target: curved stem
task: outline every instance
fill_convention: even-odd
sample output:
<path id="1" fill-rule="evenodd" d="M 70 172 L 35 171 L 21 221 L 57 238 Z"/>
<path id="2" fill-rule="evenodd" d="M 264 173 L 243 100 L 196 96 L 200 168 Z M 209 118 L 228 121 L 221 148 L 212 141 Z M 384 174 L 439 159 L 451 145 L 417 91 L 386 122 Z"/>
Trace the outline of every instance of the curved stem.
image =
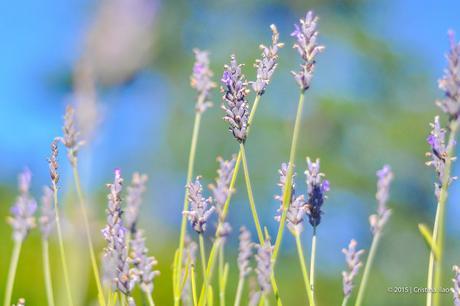
<path id="1" fill-rule="evenodd" d="M 238 283 L 235 298 L 234 306 L 239 306 L 241 301 L 242 292 L 243 292 L 245 278 L 244 277 L 240 277 Z"/>
<path id="2" fill-rule="evenodd" d="M 88 218 L 85 201 L 81 187 L 80 179 L 78 169 L 77 162 L 72 167 L 74 179 L 74 182 L 78 197 L 84 225 L 90 256 L 91 263 L 94 276 L 98 292 L 98 301 L 101 306 L 105 306 L 106 304 L 102 287 L 99 275 L 99 271 L 94 250 Z"/>
<path id="3" fill-rule="evenodd" d="M 250 207 L 254 222 L 259 240 L 262 245 L 264 241 L 263 234 L 258 215 L 255 204 L 252 188 L 250 180 L 249 173 L 246 156 L 245 150 L 245 146 L 242 144 L 240 144 L 240 152 L 242 152 L 242 159 L 244 175 L 245 179 Z"/>
<path id="4" fill-rule="evenodd" d="M 155 306 L 153 299 L 150 293 L 145 292 L 145 294 L 147 298 L 149 305 L 150 306 Z"/>
<path id="5" fill-rule="evenodd" d="M 74 305 L 72 297 L 68 271 L 67 262 L 64 245 L 62 232 L 59 214 L 57 186 L 53 181 L 52 190 L 53 188 L 54 205 L 56 224 L 56 226 L 58 237 L 59 250 L 60 254 L 64 280 L 68 302 L 70 306 Z"/>
<path id="6" fill-rule="evenodd" d="M 46 239 L 42 239 L 42 254 L 44 273 L 46 292 L 48 304 L 48 306 L 54 306 L 54 297 L 52 283 L 50 268 L 49 257 L 49 247 L 48 240 Z"/>
<path id="7" fill-rule="evenodd" d="M 442 282 L 443 261 L 445 237 L 445 210 L 448 194 L 448 188 L 450 184 L 451 177 L 450 177 L 452 158 L 455 147 L 455 140 L 458 124 L 457 120 L 451 120 L 449 126 L 450 130 L 449 139 L 447 146 L 447 155 L 445 162 L 444 174 L 442 178 L 442 186 L 439 195 L 438 205 L 439 207 L 439 222 L 437 225 L 437 236 L 434 238 L 439 250 L 439 255 L 436 263 L 436 267 L 434 277 L 434 288 L 437 289 L 441 288 Z M 434 304 L 436 306 L 441 305 L 441 294 L 438 293 L 433 296 Z"/>
<path id="8" fill-rule="evenodd" d="M 342 302 L 341 306 L 346 306 L 348 302 L 349 298 L 349 294 L 348 296 L 345 296 Z"/>
<path id="9" fill-rule="evenodd" d="M 194 124 L 192 133 L 192 137 L 189 155 L 187 174 L 186 181 L 186 186 L 191 182 L 193 174 L 197 145 L 201 122 L 201 112 L 197 111 L 195 115 Z M 185 241 L 186 229 L 187 218 L 183 215 L 182 217 L 179 241 L 178 265 L 176 268 L 177 273 L 176 277 L 175 292 L 175 305 L 178 305 L 179 303 L 181 293 L 180 290 L 181 277 L 182 273 L 182 263 L 184 248 Z M 188 188 L 185 188 L 185 193 L 183 205 L 183 211 L 188 211 Z"/>
<path id="10" fill-rule="evenodd" d="M 311 249 L 310 268 L 310 282 L 312 290 L 314 291 L 315 279 L 315 270 L 316 250 L 316 237 L 317 239 L 316 232 L 316 227 L 314 227 L 313 232 L 313 234 L 311 244 Z"/>
<path id="11" fill-rule="evenodd" d="M 300 263 L 306 291 L 309 303 L 310 306 L 315 306 L 315 302 L 312 287 L 309 281 L 307 268 L 305 263 L 305 259 L 301 243 L 300 236 L 301 235 L 297 234 L 295 236 L 296 241 L 296 245 Z"/>
<path id="12" fill-rule="evenodd" d="M 373 263 L 380 239 L 381 233 L 377 231 L 374 235 L 371 245 L 368 257 L 366 263 L 363 275 L 358 292 L 357 297 L 355 304 L 355 306 L 359 306 L 363 304 L 362 303 L 364 298 L 364 293 L 365 293 L 371 268 Z"/>
<path id="13" fill-rule="evenodd" d="M 430 252 L 429 263 L 427 281 L 427 287 L 428 289 L 426 299 L 426 306 L 432 306 L 433 298 L 433 294 L 430 289 L 433 288 L 433 279 L 435 263 L 435 259 L 434 252 L 432 252 L 430 247 Z M 435 238 L 436 240 L 438 230 L 439 214 L 439 210 L 440 206 L 438 204 L 436 211 L 433 233 L 432 238 L 434 242 L 436 242 Z"/>
<path id="14" fill-rule="evenodd" d="M 21 250 L 22 245 L 22 241 L 15 241 L 15 242 L 12 255 L 10 262 L 8 276 L 7 280 L 5 293 L 4 306 L 10 306 L 11 304 L 11 300 L 16 272 L 18 262 Z"/>

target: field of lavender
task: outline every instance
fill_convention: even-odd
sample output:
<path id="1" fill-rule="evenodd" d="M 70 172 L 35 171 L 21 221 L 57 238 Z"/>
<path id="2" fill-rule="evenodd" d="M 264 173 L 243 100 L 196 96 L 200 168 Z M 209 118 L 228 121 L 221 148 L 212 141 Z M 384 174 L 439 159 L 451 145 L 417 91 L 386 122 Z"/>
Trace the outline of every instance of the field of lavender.
<path id="1" fill-rule="evenodd" d="M 459 214 L 456 149 L 460 110 L 460 43 L 454 32 L 460 25 L 444 15 L 439 46 L 426 53 L 412 53 L 387 45 L 403 32 L 377 38 L 365 25 L 379 28 L 378 13 L 374 22 L 362 17 L 370 8 L 359 1 L 339 5 L 331 0 L 308 6 L 283 2 L 246 4 L 265 13 L 243 13 L 253 16 L 251 34 L 241 35 L 242 26 L 223 18 L 230 5 L 205 3 L 177 10 L 182 4 L 140 0 L 128 3 L 121 0 L 100 3 L 91 26 L 85 30 L 81 51 L 67 77 L 60 77 L 52 91 L 57 104 L 49 105 L 38 124 L 31 119 L 36 109 L 5 103 L 0 158 L 4 160 L 0 174 L 0 213 L 6 221 L 0 225 L 4 243 L 0 244 L 0 297 L 5 305 L 97 305 L 101 306 L 128 305 L 264 305 L 393 305 L 460 306 Z M 179 58 L 171 29 L 160 24 L 183 19 L 183 11 L 197 16 L 185 21 L 182 45 L 185 55 Z M 210 31 L 220 15 L 220 38 Z M 436 32 L 418 28 L 417 35 Z M 439 69 L 426 68 L 432 60 Z M 348 79 L 353 90 L 342 84 Z M 198 20 L 204 22 L 199 28 L 193 24 Z M 429 14 L 428 7 L 419 14 Z"/>

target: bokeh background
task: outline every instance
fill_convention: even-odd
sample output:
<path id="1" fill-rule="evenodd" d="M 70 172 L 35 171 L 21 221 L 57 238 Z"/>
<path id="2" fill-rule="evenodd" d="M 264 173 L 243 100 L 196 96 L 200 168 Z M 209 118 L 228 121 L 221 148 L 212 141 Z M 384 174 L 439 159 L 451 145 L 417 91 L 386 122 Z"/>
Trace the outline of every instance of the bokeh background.
<path id="1" fill-rule="evenodd" d="M 4 1 L 0 3 L 0 220 L 4 221 L 15 198 L 17 173 L 27 166 L 33 171 L 33 194 L 39 199 L 42 186 L 48 183 L 47 157 L 51 140 L 60 133 L 65 104 L 77 104 L 79 121 L 87 143 L 80 156 L 84 188 L 92 210 L 94 235 L 98 250 L 102 252 L 104 243 L 99 231 L 104 221 L 106 184 L 112 180 L 114 168 L 121 167 L 127 182 L 135 170 L 147 173 L 150 177 L 140 225 L 147 230 L 150 252 L 158 258 L 161 276 L 156 279 L 154 295 L 157 305 L 172 305 L 171 265 L 178 238 L 188 154 L 194 114 L 195 93 L 189 86 L 194 47 L 209 50 L 217 82 L 231 53 L 236 53 L 249 79 L 255 79 L 253 64 L 259 53 L 259 43 L 269 44 L 271 35 L 269 25 L 275 22 L 286 45 L 280 52 L 280 64 L 258 110 L 247 149 L 256 202 L 263 223 L 274 237 L 278 226 L 272 218 L 279 204 L 272 197 L 277 191 L 277 170 L 281 162 L 287 160 L 299 89 L 289 74 L 300 64 L 290 35 L 294 23 L 311 8 L 320 16 L 320 40 L 328 48 L 319 57 L 312 89 L 308 92 L 297 159 L 299 190 L 305 191 L 303 171 L 306 156 L 321 157 L 322 169 L 332 184 L 323 220 L 318 230 L 317 294 L 320 305 L 338 305 L 342 299 L 341 272 L 345 266 L 341 250 L 354 237 L 367 250 L 371 239 L 367 217 L 375 210 L 375 171 L 387 162 L 394 168 L 395 176 L 390 205 L 393 211 L 372 271 L 366 305 L 421 305 L 424 295 L 393 295 L 386 292 L 388 286 L 425 286 L 429 253 L 417 229 L 418 222 L 431 225 L 434 218 L 433 171 L 425 166 L 429 123 L 438 111 L 433 102 L 441 95 L 436 80 L 442 75 L 448 43 L 446 32 L 450 27 L 460 33 L 460 1 L 368 1 L 364 0 L 268 1 L 165 1 L 155 0 L 55 1 L 45 0 L 39 2 Z M 65 214 L 65 235 L 70 256 L 73 287 L 81 305 L 94 304 L 95 292 L 69 168 L 63 150 L 61 156 L 61 197 Z M 203 175 L 205 185 L 216 177 L 217 156 L 229 157 L 239 149 L 222 120 L 220 93 L 216 89 L 213 94 L 214 107 L 204 114 L 198 148 L 195 174 Z M 13 298 L 25 297 L 30 305 L 46 305 L 41 262 L 40 234 L 34 230 L 23 246 Z M 287 305 L 302 305 L 306 299 L 292 237 L 288 233 L 285 237 L 277 270 L 280 291 Z M 228 295 L 231 302 L 235 290 L 237 229 L 243 224 L 254 230 L 241 176 L 237 182 L 237 192 L 231 205 L 229 219 L 235 230 L 229 242 L 230 280 Z M 459 264 L 459 245 L 460 187 L 453 183 L 447 210 L 448 242 L 447 265 Z M 12 246 L 11 231 L 6 222 L 0 221 L 0 292 L 2 297 Z M 62 284 L 55 238 L 52 238 L 51 259 L 56 292 Z M 312 230 L 308 227 L 302 238 L 308 254 Z M 455 163 L 454 174 L 460 173 L 460 164 Z M 445 286 L 450 286 L 450 276 L 446 275 Z"/>

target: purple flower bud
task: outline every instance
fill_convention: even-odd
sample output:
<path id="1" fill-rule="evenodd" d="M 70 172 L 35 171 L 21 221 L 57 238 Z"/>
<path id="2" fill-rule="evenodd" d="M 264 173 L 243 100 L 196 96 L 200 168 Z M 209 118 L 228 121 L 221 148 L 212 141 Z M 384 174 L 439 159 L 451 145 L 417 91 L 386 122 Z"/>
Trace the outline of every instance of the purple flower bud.
<path id="1" fill-rule="evenodd" d="M 198 100 L 196 106 L 196 110 L 199 112 L 204 112 L 208 107 L 213 106 L 211 102 L 207 101 L 211 89 L 216 87 L 216 83 L 212 82 L 212 78 L 213 74 L 209 67 L 209 52 L 205 51 L 202 51 L 198 49 L 194 49 L 195 58 L 195 62 L 193 68 L 193 73 L 191 77 L 191 84 L 192 88 L 196 89 L 198 93 Z"/>
<path id="2" fill-rule="evenodd" d="M 47 186 L 43 186 L 43 194 L 41 200 L 41 215 L 39 219 L 40 227 L 43 239 L 47 240 L 49 236 L 54 227 L 55 223 L 55 212 L 53 202 L 53 191 Z"/>
<path id="3" fill-rule="evenodd" d="M 187 216 L 193 228 L 196 232 L 200 234 L 204 232 L 206 228 L 207 221 L 216 208 L 212 206 L 208 208 L 213 200 L 210 198 L 205 199 L 202 194 L 202 186 L 200 182 L 200 177 L 197 177 L 195 181 L 196 182 L 192 182 L 187 186 L 188 190 L 188 200 L 191 206 L 189 211 L 184 211 L 183 214 Z"/>
<path id="4" fill-rule="evenodd" d="M 330 187 L 328 180 L 323 180 L 325 174 L 320 172 L 320 161 L 318 158 L 314 163 L 307 157 L 307 170 L 305 171 L 307 188 L 308 195 L 306 207 L 309 218 L 310 224 L 315 228 L 320 224 L 321 220 L 321 216 L 323 213 L 321 209 L 325 199 L 327 198 L 326 193 L 329 191 Z"/>
<path id="5" fill-rule="evenodd" d="M 353 282 L 354 278 L 358 275 L 359 270 L 362 266 L 362 262 L 360 260 L 360 256 L 366 251 L 362 250 L 356 251 L 357 242 L 352 239 L 349 244 L 347 249 L 341 249 L 344 254 L 347 265 L 347 271 L 342 271 L 343 281 L 343 293 L 346 298 L 350 296 L 353 288 L 354 287 Z"/>
<path id="6" fill-rule="evenodd" d="M 124 220 L 127 227 L 133 235 L 136 231 L 136 226 L 138 221 L 139 213 L 140 206 L 142 202 L 142 196 L 146 189 L 145 185 L 148 179 L 147 175 L 143 174 L 136 173 L 133 174 L 131 184 L 127 188 L 126 207 L 126 211 L 124 215 Z"/>
<path id="7" fill-rule="evenodd" d="M 243 225 L 240 229 L 239 242 L 239 251 L 237 260 L 239 272 L 240 274 L 240 278 L 243 278 L 247 276 L 251 270 L 249 265 L 249 261 L 252 255 L 253 244 L 251 241 L 251 236 L 250 232 Z"/>
<path id="8" fill-rule="evenodd" d="M 274 247 L 271 244 L 269 240 L 266 240 L 264 245 L 257 245 L 257 253 L 255 257 L 257 265 L 256 270 L 258 284 L 262 293 L 262 294 L 266 294 L 270 292 L 271 288 L 271 283 L 270 281 L 273 267 L 272 264 L 272 256 Z"/>
<path id="9" fill-rule="evenodd" d="M 233 173 L 236 161 L 236 156 L 232 154 L 232 159 L 227 161 L 220 157 L 216 158 L 220 165 L 217 171 L 218 176 L 215 180 L 215 184 L 210 184 L 209 188 L 212 192 L 215 205 L 218 214 L 221 219 L 223 218 L 223 208 L 228 197 L 232 191 L 229 189 L 230 183 Z"/>
<path id="10" fill-rule="evenodd" d="M 369 219 L 371 227 L 371 230 L 374 235 L 381 232 L 384 226 L 388 220 L 391 214 L 391 210 L 387 206 L 387 204 L 389 197 L 390 186 L 394 176 L 390 166 L 386 164 L 383 168 L 377 171 L 377 175 L 378 179 L 377 184 L 377 190 L 376 197 L 378 206 L 377 207 L 377 214 L 371 215 Z"/>
<path id="11" fill-rule="evenodd" d="M 131 242 L 132 252 L 131 258 L 132 257 L 131 261 L 134 267 L 132 269 L 136 283 L 138 283 L 142 291 L 150 295 L 152 294 L 154 286 L 153 282 L 155 276 L 159 275 L 159 271 L 153 270 L 154 266 L 158 264 L 154 257 L 148 257 L 148 250 L 145 244 L 145 239 L 143 236 L 143 232 L 140 230 L 135 233 L 134 238 Z"/>
<path id="12" fill-rule="evenodd" d="M 75 112 L 72 106 L 68 105 L 66 108 L 65 117 L 64 115 L 63 137 L 60 139 L 64 145 L 68 150 L 68 158 L 71 164 L 75 166 L 77 161 L 77 157 L 80 147 L 85 143 L 79 140 L 80 132 L 76 129 L 75 124 Z"/>

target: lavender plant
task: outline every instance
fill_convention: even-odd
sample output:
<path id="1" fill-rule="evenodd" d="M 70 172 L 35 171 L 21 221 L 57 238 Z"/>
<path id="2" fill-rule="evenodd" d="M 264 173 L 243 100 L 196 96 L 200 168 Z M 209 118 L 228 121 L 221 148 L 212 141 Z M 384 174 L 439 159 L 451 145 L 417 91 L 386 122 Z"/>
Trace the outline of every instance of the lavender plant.
<path id="1" fill-rule="evenodd" d="M 124 216 L 124 221 L 131 234 L 135 235 L 137 228 L 137 224 L 139 216 L 139 212 L 142 201 L 142 196 L 146 189 L 145 185 L 148 179 L 147 175 L 135 172 L 132 177 L 131 185 L 127 187 L 127 191 L 126 202 L 127 202 L 126 209 Z"/>
<path id="2" fill-rule="evenodd" d="M 245 279 L 251 270 L 249 261 L 252 255 L 253 244 L 251 241 L 251 236 L 250 232 L 243 225 L 240 229 L 239 242 L 239 250 L 237 260 L 238 267 L 239 273 L 239 277 L 235 299 L 234 306 L 239 306 L 241 302 L 241 297 L 244 286 Z"/>
<path id="3" fill-rule="evenodd" d="M 356 250 L 357 243 L 353 238 L 349 243 L 348 248 L 341 249 L 344 254 L 347 267 L 347 271 L 342 271 L 343 281 L 343 292 L 344 296 L 342 306 L 346 306 L 347 302 L 351 295 L 354 286 L 353 282 L 357 275 L 358 275 L 359 271 L 362 266 L 362 261 L 361 263 L 360 256 L 366 251 L 362 250 Z"/>
<path id="4" fill-rule="evenodd" d="M 271 290 L 271 278 L 273 266 L 272 263 L 273 247 L 268 239 L 267 239 L 263 245 L 257 245 L 257 253 L 255 257 L 257 264 L 256 270 L 257 277 L 257 281 L 259 286 L 261 299 L 264 300 L 266 299 L 268 294 Z"/>

